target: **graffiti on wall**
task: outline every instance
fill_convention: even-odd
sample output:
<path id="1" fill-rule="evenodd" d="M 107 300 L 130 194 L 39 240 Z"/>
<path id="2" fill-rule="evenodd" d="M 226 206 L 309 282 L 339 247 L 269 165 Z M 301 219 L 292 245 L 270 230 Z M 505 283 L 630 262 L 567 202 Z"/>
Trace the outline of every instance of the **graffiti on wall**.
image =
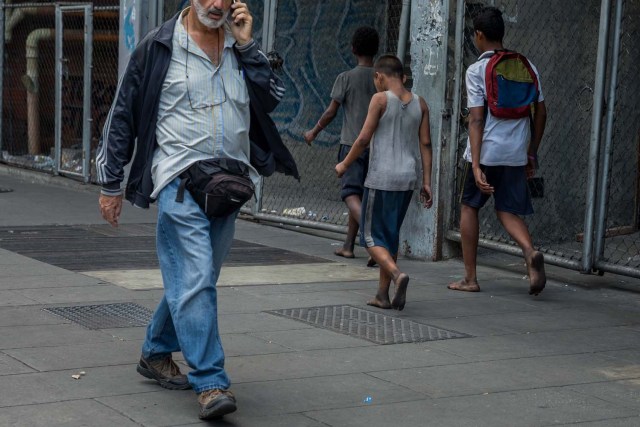
<path id="1" fill-rule="evenodd" d="M 355 0 L 328 0 L 320 2 L 313 0 L 279 0 L 278 7 L 275 48 L 284 59 L 284 66 L 280 75 L 286 86 L 286 95 L 272 116 L 283 136 L 290 140 L 302 141 L 301 134 L 320 117 L 330 101 L 330 95 L 333 84 L 338 74 L 351 68 L 357 64 L 351 52 L 351 36 L 358 27 L 365 25 L 377 28 L 381 36 L 381 46 L 385 45 L 385 36 L 387 1 Z M 338 144 L 342 119 L 338 118 L 316 139 L 316 145 L 327 146 Z"/>
<path id="2" fill-rule="evenodd" d="M 136 29 L 136 0 L 133 0 L 125 6 L 124 23 L 123 27 L 124 29 L 124 43 L 126 48 L 129 52 L 133 52 L 137 43 L 136 36 Z"/>

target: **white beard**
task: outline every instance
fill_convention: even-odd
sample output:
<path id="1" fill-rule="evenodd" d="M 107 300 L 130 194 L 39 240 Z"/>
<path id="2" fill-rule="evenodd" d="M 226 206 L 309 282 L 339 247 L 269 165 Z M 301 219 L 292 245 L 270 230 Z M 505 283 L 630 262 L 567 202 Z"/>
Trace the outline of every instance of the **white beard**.
<path id="1" fill-rule="evenodd" d="M 230 9 L 224 12 L 222 19 L 216 20 L 209 18 L 208 13 L 214 9 L 206 9 L 200 2 L 200 0 L 193 0 L 193 5 L 195 8 L 197 16 L 201 24 L 211 29 L 215 29 L 219 28 L 223 26 L 227 20 L 231 11 Z"/>

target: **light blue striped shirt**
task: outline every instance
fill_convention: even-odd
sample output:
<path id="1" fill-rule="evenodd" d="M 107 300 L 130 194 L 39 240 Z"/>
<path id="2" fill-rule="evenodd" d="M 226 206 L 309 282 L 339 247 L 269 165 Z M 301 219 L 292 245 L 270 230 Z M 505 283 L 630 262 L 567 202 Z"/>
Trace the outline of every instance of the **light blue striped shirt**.
<path id="1" fill-rule="evenodd" d="M 250 165 L 250 153 L 249 130 L 250 122 L 249 95 L 242 70 L 233 51 L 235 40 L 231 32 L 225 27 L 225 41 L 220 64 L 216 67 L 203 50 L 191 38 L 187 49 L 187 34 L 182 19 L 178 19 L 174 30 L 172 59 L 162 89 L 159 105 L 156 133 L 158 146 L 153 156 L 152 173 L 154 188 L 151 198 L 156 199 L 162 189 L 196 161 L 214 158 L 229 158 L 238 160 L 250 166 L 251 178 L 257 186 L 259 175 Z M 249 49 L 253 41 L 239 49 Z M 188 79 L 186 68 L 188 64 Z"/>

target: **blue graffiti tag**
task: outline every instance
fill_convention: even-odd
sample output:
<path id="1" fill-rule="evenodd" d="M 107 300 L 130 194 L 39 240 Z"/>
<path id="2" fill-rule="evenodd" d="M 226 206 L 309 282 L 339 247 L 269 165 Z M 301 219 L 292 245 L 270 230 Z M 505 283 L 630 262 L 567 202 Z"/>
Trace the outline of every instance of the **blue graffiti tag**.
<path id="1" fill-rule="evenodd" d="M 129 8 L 125 18 L 124 25 L 124 34 L 125 46 L 129 52 L 133 51 L 136 45 L 136 38 L 134 24 L 136 19 L 135 12 L 135 1 Z"/>

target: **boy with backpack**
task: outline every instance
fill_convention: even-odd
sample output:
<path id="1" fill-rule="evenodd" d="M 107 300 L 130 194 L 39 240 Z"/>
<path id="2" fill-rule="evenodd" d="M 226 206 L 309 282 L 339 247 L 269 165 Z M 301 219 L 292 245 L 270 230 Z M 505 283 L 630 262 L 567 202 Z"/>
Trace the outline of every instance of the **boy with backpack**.
<path id="1" fill-rule="evenodd" d="M 354 33 L 352 39 L 352 51 L 357 60 L 357 66 L 350 70 L 342 73 L 336 78 L 331 94 L 332 101 L 315 126 L 303 135 L 306 143 L 310 145 L 320 132 L 336 117 L 338 109 L 342 106 L 344 111 L 344 118 L 342 128 L 338 161 L 342 161 L 346 156 L 361 130 L 364 123 L 371 98 L 377 92 L 373 82 L 373 58 L 378 53 L 379 36 L 376 30 L 370 27 L 360 27 Z M 347 235 L 343 247 L 336 250 L 335 255 L 347 258 L 354 258 L 354 245 L 359 226 L 361 211 L 361 203 L 367 171 L 369 154 L 367 149 L 351 166 L 342 178 L 341 198 L 348 207 L 349 215 Z M 375 265 L 370 258 L 368 266 Z"/>
<path id="2" fill-rule="evenodd" d="M 413 195 L 413 191 L 419 184 L 419 178 L 422 173 L 422 185 L 420 194 L 424 207 L 430 208 L 432 204 L 431 181 L 432 154 L 429 123 L 429 110 L 425 100 L 404 88 L 405 76 L 402 62 L 395 56 L 383 55 L 374 64 L 376 93 L 371 100 L 366 120 L 363 128 L 346 158 L 335 166 L 338 177 L 343 176 L 349 168 L 370 145 L 369 171 L 366 179 L 362 207 L 360 243 L 380 266 L 380 277 L 377 295 L 366 304 L 380 308 L 404 310 L 409 276 L 398 269 L 397 262 L 400 229 Z M 391 280 L 396 285 L 393 299 L 388 298 Z"/>
<path id="3" fill-rule="evenodd" d="M 546 110 L 537 70 L 524 56 L 504 49 L 503 40 L 505 29 L 502 13 L 496 7 L 484 7 L 473 21 L 476 46 L 482 53 L 477 62 L 470 66 L 466 75 L 466 83 L 470 115 L 468 144 L 464 156 L 467 163 L 462 200 L 460 228 L 466 277 L 447 286 L 451 290 L 474 292 L 480 291 L 476 274 L 476 263 L 479 233 L 478 213 L 490 196 L 494 197 L 496 214 L 503 227 L 521 248 L 526 262 L 530 281 L 529 295 L 537 295 L 544 289 L 546 281 L 543 254 L 535 250 L 526 224 L 521 217 L 534 213 L 526 180 L 533 177 L 537 163 L 537 152 L 544 132 L 546 121 Z"/>

